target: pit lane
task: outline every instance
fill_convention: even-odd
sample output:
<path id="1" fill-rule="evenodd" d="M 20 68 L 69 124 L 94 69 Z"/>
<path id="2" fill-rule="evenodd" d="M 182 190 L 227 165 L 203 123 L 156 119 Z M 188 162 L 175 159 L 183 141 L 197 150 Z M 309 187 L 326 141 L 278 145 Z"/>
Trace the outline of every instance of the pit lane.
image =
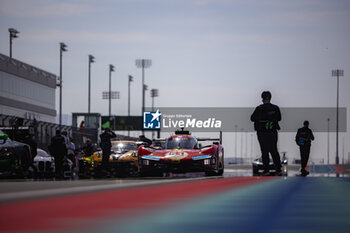
<path id="1" fill-rule="evenodd" d="M 0 202 L 21 200 L 22 199 L 40 198 L 50 196 L 55 196 L 84 193 L 89 192 L 103 191 L 115 189 L 126 189 L 147 186 L 152 186 L 184 182 L 188 182 L 211 179 L 217 179 L 237 177 L 247 177 L 252 176 L 252 172 L 251 165 L 238 165 L 230 164 L 225 166 L 225 171 L 223 176 L 213 177 L 205 177 L 205 173 L 200 173 L 170 174 L 165 177 L 147 177 L 143 178 L 137 177 L 100 179 L 84 179 L 80 180 L 76 177 L 71 180 L 61 180 L 57 181 L 53 179 L 43 179 L 39 180 L 27 179 L 19 179 L 15 180 L 7 179 L 0 180 Z M 350 172 L 350 166 L 345 166 L 342 174 L 316 173 L 311 172 L 310 177 L 334 177 L 338 176 L 345 177 L 349 176 Z M 299 173 L 299 165 L 288 165 L 288 177 L 296 177 Z"/>

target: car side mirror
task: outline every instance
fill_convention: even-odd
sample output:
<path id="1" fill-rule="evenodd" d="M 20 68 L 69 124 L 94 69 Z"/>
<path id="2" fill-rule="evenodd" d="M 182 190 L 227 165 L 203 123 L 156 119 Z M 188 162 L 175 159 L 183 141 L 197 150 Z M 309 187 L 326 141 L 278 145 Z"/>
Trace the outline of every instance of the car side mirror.
<path id="1" fill-rule="evenodd" d="M 4 142 L 5 144 L 8 138 L 8 135 L 6 134 L 0 134 L 0 143 L 4 144 Z"/>

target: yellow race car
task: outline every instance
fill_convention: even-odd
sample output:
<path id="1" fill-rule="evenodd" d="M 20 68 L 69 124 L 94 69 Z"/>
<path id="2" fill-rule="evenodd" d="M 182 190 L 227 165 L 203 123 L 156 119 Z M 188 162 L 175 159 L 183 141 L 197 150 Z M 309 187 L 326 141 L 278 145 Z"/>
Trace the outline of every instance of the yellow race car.
<path id="1" fill-rule="evenodd" d="M 112 145 L 111 152 L 109 160 L 109 169 L 112 176 L 122 176 L 137 175 L 138 165 L 138 159 L 137 152 L 138 146 L 135 141 L 111 141 Z M 91 164 L 95 171 L 95 175 L 98 176 L 102 163 L 102 151 L 96 151 L 92 156 Z"/>

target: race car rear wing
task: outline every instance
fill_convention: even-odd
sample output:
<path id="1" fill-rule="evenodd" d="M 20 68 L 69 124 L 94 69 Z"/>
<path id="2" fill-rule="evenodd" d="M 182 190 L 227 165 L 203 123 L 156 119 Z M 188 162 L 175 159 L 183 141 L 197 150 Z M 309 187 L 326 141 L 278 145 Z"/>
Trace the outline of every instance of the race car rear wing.
<path id="1" fill-rule="evenodd" d="M 219 138 L 197 138 L 196 137 L 197 141 L 207 141 L 220 142 L 218 143 L 222 144 L 222 131 L 220 131 Z M 157 139 L 153 139 L 153 141 L 158 142 L 164 142 L 167 140 L 164 138 L 159 138 Z"/>
<path id="2" fill-rule="evenodd" d="M 211 141 L 216 142 L 214 141 L 219 141 L 220 144 L 222 144 L 222 131 L 220 131 L 219 138 L 197 138 L 197 141 Z"/>

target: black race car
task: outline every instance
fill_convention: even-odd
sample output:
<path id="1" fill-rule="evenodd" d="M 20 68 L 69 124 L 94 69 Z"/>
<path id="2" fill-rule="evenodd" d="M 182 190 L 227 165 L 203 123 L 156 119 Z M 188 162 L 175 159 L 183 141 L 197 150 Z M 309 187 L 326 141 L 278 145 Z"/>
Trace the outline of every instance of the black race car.
<path id="1" fill-rule="evenodd" d="M 263 166 L 262 158 L 261 157 L 256 159 L 252 162 L 252 168 L 253 176 L 258 176 L 262 174 L 264 169 Z M 283 157 L 281 160 L 282 170 L 282 174 L 283 176 L 287 176 L 288 174 L 288 169 L 287 164 L 288 166 L 288 160 L 283 155 Z M 274 164 L 272 159 L 270 157 L 269 166 L 269 170 L 270 174 L 274 174 L 276 172 Z"/>
<path id="2" fill-rule="evenodd" d="M 4 133 L 0 130 L 0 176 L 5 177 L 28 177 L 32 173 L 29 168 L 31 164 L 32 158 L 30 150 L 30 146 L 26 144 L 11 140 L 8 135 Z"/>

